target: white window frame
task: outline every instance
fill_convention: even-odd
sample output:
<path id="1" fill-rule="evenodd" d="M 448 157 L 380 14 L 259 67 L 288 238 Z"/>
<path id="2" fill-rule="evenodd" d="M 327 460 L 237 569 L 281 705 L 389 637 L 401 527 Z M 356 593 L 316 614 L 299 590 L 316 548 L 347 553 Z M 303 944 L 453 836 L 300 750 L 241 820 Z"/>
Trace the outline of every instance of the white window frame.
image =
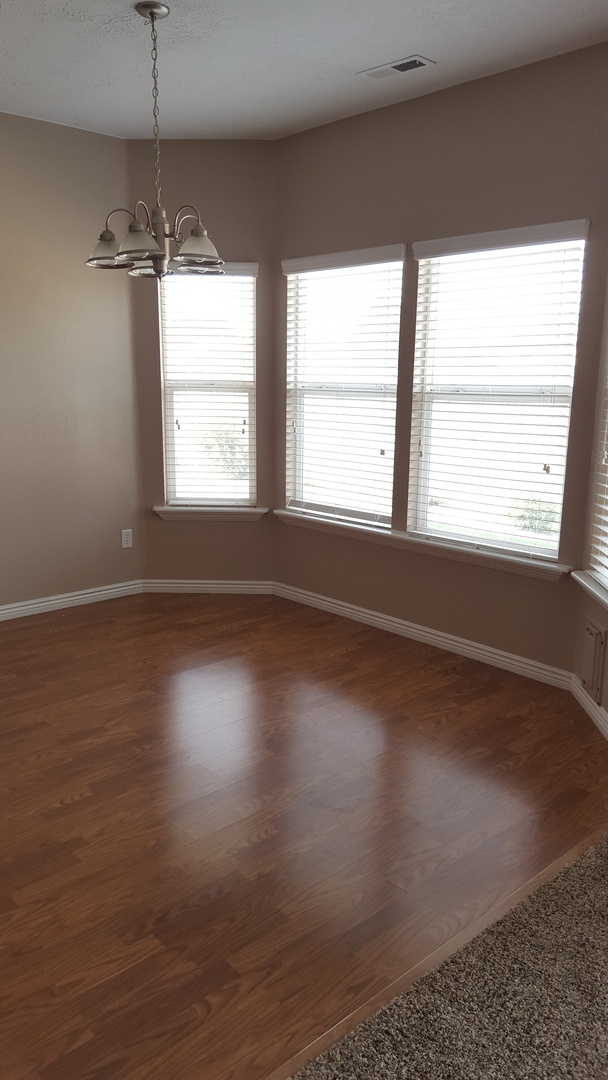
<path id="1" fill-rule="evenodd" d="M 301 443 L 296 443 L 296 453 L 293 461 L 287 465 L 287 490 L 293 492 L 286 500 L 287 511 L 334 522 L 360 524 L 385 530 L 391 528 L 392 514 L 372 514 L 336 504 L 330 511 L 326 504 L 317 504 L 303 499 L 303 460 Z M 405 245 L 397 244 L 388 246 L 286 260 L 282 264 L 283 274 L 287 277 L 301 273 L 331 269 L 344 269 L 357 266 L 364 267 L 393 262 L 405 262 Z M 396 405 L 397 391 L 397 382 L 393 385 L 382 383 L 349 383 L 324 380 L 302 382 L 294 392 L 287 386 L 288 410 L 297 425 L 302 405 L 303 390 L 309 395 L 324 397 L 339 396 L 340 399 L 367 400 L 392 399 Z M 392 480 L 394 485 L 394 468 Z"/>
<path id="2" fill-rule="evenodd" d="M 417 540 L 425 539 L 450 545 L 501 554 L 508 557 L 540 559 L 558 563 L 560 536 L 557 551 L 545 549 L 540 544 L 533 548 L 523 544 L 520 549 L 515 542 L 508 545 L 481 541 L 475 538 L 467 539 L 456 531 L 452 534 L 446 531 L 429 532 L 427 519 L 428 505 L 423 468 L 418 474 L 423 478 L 412 483 L 429 441 L 433 401 L 480 401 L 488 396 L 488 387 L 447 383 L 435 384 L 431 389 L 413 387 L 411 442 L 410 482 L 408 496 L 408 535 Z M 574 221 L 455 237 L 447 239 L 413 244 L 413 254 L 417 261 L 449 255 L 488 251 L 572 240 L 587 240 L 589 221 L 580 219 Z M 572 389 L 568 386 L 559 387 L 525 386 L 512 388 L 492 394 L 492 402 L 505 404 L 514 401 L 546 401 L 549 395 L 553 403 L 571 406 Z"/>
<path id="3" fill-rule="evenodd" d="M 590 493 L 590 518 L 588 528 L 586 570 L 577 571 L 572 575 L 584 589 L 604 605 L 608 607 L 608 323 L 605 327 L 602 345 L 602 361 L 598 395 L 599 401 L 596 423 L 596 434 L 594 442 L 594 470 L 591 478 Z"/>
<path id="4" fill-rule="evenodd" d="M 249 494 L 247 498 L 229 498 L 199 499 L 177 496 L 172 481 L 172 470 L 168 467 L 171 456 L 171 434 L 174 429 L 174 400 L 176 394 L 185 391 L 226 393 L 226 384 L 221 380 L 168 378 L 166 374 L 163 353 L 162 307 L 159 282 L 159 312 L 163 425 L 163 450 L 165 497 L 164 505 L 152 508 L 158 515 L 166 520 L 179 520 L 203 518 L 209 520 L 247 520 L 258 519 L 269 509 L 256 506 L 257 479 L 256 474 L 256 425 L 255 420 L 256 398 L 256 386 L 255 367 L 253 380 L 246 380 L 241 383 L 229 380 L 230 391 L 246 394 L 248 400 L 250 421 L 249 426 L 250 449 L 249 458 L 252 468 L 249 483 Z M 241 276 L 256 279 L 259 266 L 255 263 L 226 263 L 223 272 L 229 276 Z M 255 293 L 253 336 L 255 341 Z"/>

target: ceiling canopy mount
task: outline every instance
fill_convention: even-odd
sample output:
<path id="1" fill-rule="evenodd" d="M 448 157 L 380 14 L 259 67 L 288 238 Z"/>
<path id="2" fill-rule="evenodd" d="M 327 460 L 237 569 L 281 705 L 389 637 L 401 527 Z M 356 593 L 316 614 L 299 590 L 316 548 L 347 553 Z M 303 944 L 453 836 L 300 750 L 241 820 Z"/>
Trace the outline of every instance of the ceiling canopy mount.
<path id="1" fill-rule="evenodd" d="M 165 4 L 151 0 L 143 0 L 143 2 L 138 2 L 135 6 L 136 11 L 143 17 L 148 20 L 152 18 L 159 19 L 167 17 L 170 12 L 170 8 Z"/>

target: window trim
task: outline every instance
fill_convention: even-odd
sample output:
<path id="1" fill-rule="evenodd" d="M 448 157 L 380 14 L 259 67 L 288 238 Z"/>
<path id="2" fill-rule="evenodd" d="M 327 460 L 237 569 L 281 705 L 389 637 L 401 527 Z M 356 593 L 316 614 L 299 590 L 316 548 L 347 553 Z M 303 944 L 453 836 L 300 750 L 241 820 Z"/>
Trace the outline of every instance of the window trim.
<path id="1" fill-rule="evenodd" d="M 385 246 L 312 256 L 283 260 L 281 264 L 284 276 L 326 269 L 343 269 L 356 266 L 364 266 L 387 262 L 405 261 L 407 247 L 404 243 Z"/>
<path id="2" fill-rule="evenodd" d="M 430 241 L 416 242 L 412 244 L 413 256 L 416 261 L 456 254 L 474 253 L 489 250 L 572 240 L 587 239 L 590 225 L 589 219 L 578 219 L 569 221 L 458 236 Z"/>
<path id="3" fill-rule="evenodd" d="M 585 571 L 577 571 L 579 584 L 608 607 L 608 559 L 603 567 L 599 558 L 594 561 L 596 542 L 596 520 L 598 516 L 598 504 L 601 497 L 600 487 L 606 488 L 608 481 L 600 483 L 601 470 L 605 472 L 608 461 L 608 320 L 604 327 L 601 350 L 601 359 L 598 386 L 597 403 L 588 499 L 588 508 L 585 544 Z"/>
<path id="4" fill-rule="evenodd" d="M 398 530 L 377 528 L 317 517 L 288 509 L 275 509 L 272 514 L 285 524 L 311 529 L 407 550 L 429 556 L 433 556 L 558 583 L 573 571 L 571 566 L 547 560 L 520 557 L 503 553 L 457 546 L 432 539 L 424 539 Z"/>
<path id="5" fill-rule="evenodd" d="M 193 504 L 189 505 L 167 504 L 152 507 L 153 511 L 161 518 L 168 521 L 193 520 L 220 521 L 256 521 L 261 519 L 265 514 L 269 513 L 269 508 L 253 506 L 217 505 L 205 505 Z"/>

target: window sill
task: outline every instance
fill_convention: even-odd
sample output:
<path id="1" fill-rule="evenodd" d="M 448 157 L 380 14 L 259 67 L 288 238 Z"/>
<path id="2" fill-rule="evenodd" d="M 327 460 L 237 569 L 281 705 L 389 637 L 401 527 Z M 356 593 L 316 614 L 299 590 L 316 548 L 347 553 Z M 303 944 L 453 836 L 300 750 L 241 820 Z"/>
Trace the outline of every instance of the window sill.
<path id="1" fill-rule="evenodd" d="M 573 571 L 571 575 L 574 580 L 589 594 L 597 601 L 608 608 L 608 589 L 603 586 L 589 571 Z"/>
<path id="2" fill-rule="evenodd" d="M 224 506 L 164 505 L 151 508 L 155 513 L 164 520 L 177 520 L 234 521 L 257 521 L 269 512 L 269 508 L 265 508 L 245 506 Z"/>
<path id="3" fill-rule="evenodd" d="M 522 558 L 517 556 L 468 549 L 438 541 L 416 538 L 404 532 L 378 529 L 368 526 L 353 525 L 302 514 L 288 510 L 275 510 L 274 514 L 284 523 L 362 540 L 387 546 L 397 547 L 419 553 L 477 565 L 516 574 L 557 582 L 570 573 L 572 568 L 566 565 Z"/>

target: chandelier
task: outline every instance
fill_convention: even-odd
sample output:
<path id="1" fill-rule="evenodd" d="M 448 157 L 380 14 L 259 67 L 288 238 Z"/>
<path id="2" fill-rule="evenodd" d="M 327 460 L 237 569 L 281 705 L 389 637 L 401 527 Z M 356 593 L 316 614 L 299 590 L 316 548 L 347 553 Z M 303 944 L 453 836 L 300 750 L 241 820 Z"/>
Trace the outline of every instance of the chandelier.
<path id="1" fill-rule="evenodd" d="M 137 12 L 148 21 L 151 27 L 151 38 L 154 157 L 156 202 L 152 210 L 141 199 L 136 202 L 133 211 L 121 207 L 109 212 L 105 225 L 86 265 L 102 269 L 126 269 L 130 275 L 160 278 L 169 273 L 223 273 L 221 260 L 202 223 L 199 211 L 191 205 L 182 206 L 177 212 L 171 227 L 161 201 L 160 152 L 156 21 L 169 15 L 170 10 L 168 6 L 155 0 L 146 0 L 135 5 Z M 117 214 L 127 214 L 130 218 L 128 232 L 120 244 L 110 226 L 110 220 Z M 196 221 L 187 239 L 182 232 L 184 223 L 190 220 Z M 177 246 L 178 252 L 171 258 L 171 241 Z"/>

